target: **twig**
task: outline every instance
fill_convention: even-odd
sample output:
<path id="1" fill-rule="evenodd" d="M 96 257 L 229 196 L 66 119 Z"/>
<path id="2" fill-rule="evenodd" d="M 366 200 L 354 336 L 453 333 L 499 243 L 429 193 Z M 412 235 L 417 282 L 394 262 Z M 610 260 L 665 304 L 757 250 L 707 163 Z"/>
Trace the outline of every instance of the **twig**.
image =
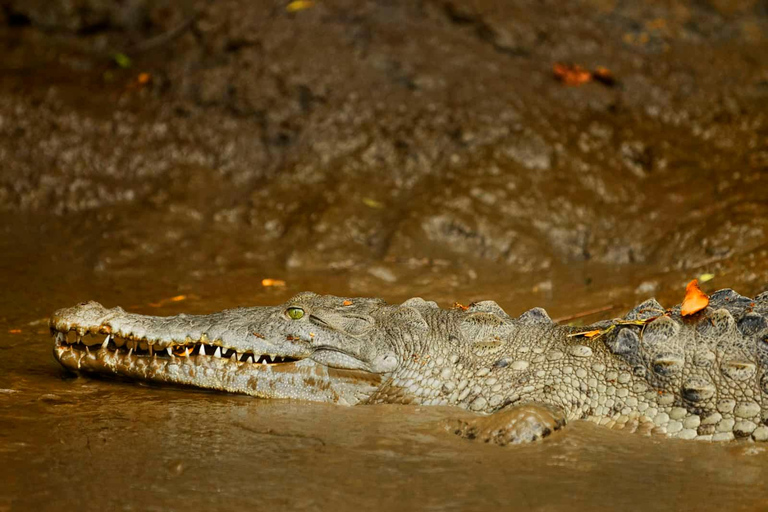
<path id="1" fill-rule="evenodd" d="M 602 307 L 584 311 L 570 315 L 565 316 L 556 318 L 553 320 L 556 324 L 564 321 L 568 321 L 592 315 L 593 314 L 604 312 L 615 309 L 619 306 L 613 305 L 608 305 Z"/>
<path id="2" fill-rule="evenodd" d="M 135 44 L 128 48 L 128 53 L 142 53 L 148 51 L 165 44 L 178 37 L 191 27 L 200 16 L 199 12 L 191 16 L 179 25 L 165 32 Z"/>

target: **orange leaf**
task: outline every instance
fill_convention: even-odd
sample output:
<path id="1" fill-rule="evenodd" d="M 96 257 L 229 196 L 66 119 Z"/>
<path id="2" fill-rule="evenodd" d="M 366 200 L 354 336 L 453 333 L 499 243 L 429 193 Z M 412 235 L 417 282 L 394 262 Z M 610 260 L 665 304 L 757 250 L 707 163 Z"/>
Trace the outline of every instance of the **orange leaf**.
<path id="1" fill-rule="evenodd" d="M 284 280 L 266 278 L 261 281 L 262 286 L 267 287 L 282 287 L 286 284 Z"/>
<path id="2" fill-rule="evenodd" d="M 20 334 L 22 332 L 21 329 L 12 329 L 8 331 L 10 332 L 8 333 L 15 334 Z"/>
<path id="3" fill-rule="evenodd" d="M 470 308 L 458 302 L 454 302 L 453 304 L 453 308 L 457 309 L 461 309 L 462 311 L 466 311 Z"/>
<path id="4" fill-rule="evenodd" d="M 563 83 L 570 86 L 577 86 L 592 80 L 592 73 L 580 66 L 571 64 L 556 63 L 553 67 L 554 76 Z"/>
<path id="5" fill-rule="evenodd" d="M 702 310 L 708 306 L 709 302 L 709 297 L 699 288 L 697 279 L 693 279 L 686 287 L 686 294 L 681 306 L 681 316 L 690 316 Z"/>
<path id="6" fill-rule="evenodd" d="M 342 304 L 344 306 L 351 306 L 353 304 L 352 301 L 348 300 L 344 300 Z"/>

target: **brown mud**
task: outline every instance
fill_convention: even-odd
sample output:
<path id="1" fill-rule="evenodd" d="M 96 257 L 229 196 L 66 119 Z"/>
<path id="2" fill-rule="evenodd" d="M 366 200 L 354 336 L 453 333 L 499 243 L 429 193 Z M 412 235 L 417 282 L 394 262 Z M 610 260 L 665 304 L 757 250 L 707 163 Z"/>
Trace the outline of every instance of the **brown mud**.
<path id="1" fill-rule="evenodd" d="M 149 314 L 204 313 L 228 307 L 276 303 L 299 291 L 383 297 L 393 303 L 416 295 L 449 304 L 494 298 L 512 315 L 542 305 L 554 317 L 584 323 L 618 315 L 652 295 L 668 306 L 680 301 L 687 280 L 712 273 L 703 290 L 731 287 L 750 297 L 768 289 L 768 9 L 757 1 L 389 2 L 323 1 L 290 13 L 285 2 L 147 2 L 0 0 L 0 456 L 0 510 L 219 510 L 520 509 L 533 510 L 768 510 L 768 447 L 757 444 L 714 445 L 634 436 L 575 422 L 543 444 L 501 448 L 457 439 L 441 426 L 462 411 L 410 407 L 342 407 L 274 401 L 102 379 L 72 377 L 53 360 L 46 322 L 50 311 L 88 299 Z M 555 62 L 607 67 L 617 82 L 567 87 L 552 77 Z M 285 287 L 262 287 L 263 278 L 284 279 Z"/>

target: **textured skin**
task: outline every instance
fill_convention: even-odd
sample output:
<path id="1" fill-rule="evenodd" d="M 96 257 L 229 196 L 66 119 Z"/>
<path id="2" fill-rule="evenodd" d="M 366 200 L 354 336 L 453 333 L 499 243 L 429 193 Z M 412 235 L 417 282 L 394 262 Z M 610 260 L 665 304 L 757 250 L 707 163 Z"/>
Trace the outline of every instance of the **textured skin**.
<path id="1" fill-rule="evenodd" d="M 580 329 L 555 325 L 539 307 L 512 319 L 493 301 L 476 302 L 467 308 L 441 309 L 435 304 L 415 297 L 396 307 L 379 300 L 300 294 L 279 307 L 237 309 L 204 316 L 151 317 L 135 315 L 89 303 L 56 312 L 50 321 L 53 331 L 110 332 L 143 340 L 160 348 L 192 339 L 243 351 L 288 355 L 302 360 L 296 363 L 266 367 L 203 357 L 153 363 L 149 358 L 111 357 L 106 348 L 94 354 L 74 353 L 57 341 L 54 353 L 64 366 L 76 370 L 111 372 L 140 378 L 181 383 L 274 398 L 296 398 L 344 403 L 393 403 L 456 406 L 491 415 L 455 426 L 456 434 L 504 444 L 544 437 L 569 420 L 584 419 L 614 428 L 686 439 L 721 440 L 740 438 L 768 440 L 768 292 L 750 300 L 728 289 L 712 294 L 709 308 L 683 319 L 678 306 L 666 312 L 655 300 L 644 301 L 623 318 Z M 288 307 L 301 307 L 305 314 L 300 320 L 290 319 L 286 313 Z M 606 334 L 590 338 L 577 334 L 594 329 L 604 330 Z"/>

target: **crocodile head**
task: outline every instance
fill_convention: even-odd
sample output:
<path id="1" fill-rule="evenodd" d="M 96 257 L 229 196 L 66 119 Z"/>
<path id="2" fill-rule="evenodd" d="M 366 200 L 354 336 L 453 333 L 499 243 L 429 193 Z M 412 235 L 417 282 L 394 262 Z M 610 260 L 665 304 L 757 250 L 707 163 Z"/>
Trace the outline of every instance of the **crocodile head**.
<path id="1" fill-rule="evenodd" d="M 122 375 L 136 379 L 183 384 L 204 388 L 249 394 L 265 398 L 291 398 L 353 405 L 370 397 L 401 363 L 403 350 L 399 337 L 383 330 L 379 320 L 382 315 L 391 315 L 394 308 L 377 299 L 347 298 L 301 293 L 280 306 L 231 309 L 207 315 L 148 316 L 124 312 L 121 308 L 108 309 L 93 301 L 54 312 L 50 322 L 54 343 L 54 357 L 69 370 Z"/>

